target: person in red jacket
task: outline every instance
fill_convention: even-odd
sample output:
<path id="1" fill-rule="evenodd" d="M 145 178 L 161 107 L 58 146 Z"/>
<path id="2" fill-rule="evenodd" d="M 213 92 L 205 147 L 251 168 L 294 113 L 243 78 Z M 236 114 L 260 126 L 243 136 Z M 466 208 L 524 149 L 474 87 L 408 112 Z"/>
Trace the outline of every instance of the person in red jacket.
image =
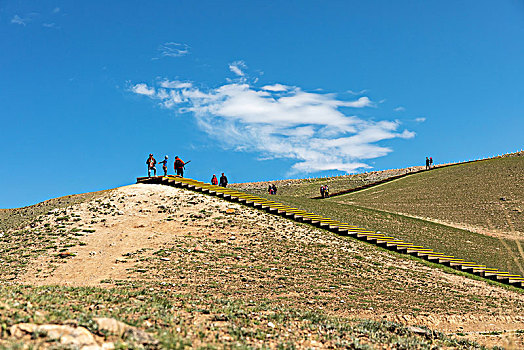
<path id="1" fill-rule="evenodd" d="M 211 180 L 211 184 L 214 185 L 218 185 L 218 180 L 215 174 L 214 173 Z"/>
<path id="2" fill-rule="evenodd" d="M 176 173 L 176 175 L 183 177 L 184 168 L 185 164 L 177 155 L 175 158 L 174 164 L 174 168 Z"/>

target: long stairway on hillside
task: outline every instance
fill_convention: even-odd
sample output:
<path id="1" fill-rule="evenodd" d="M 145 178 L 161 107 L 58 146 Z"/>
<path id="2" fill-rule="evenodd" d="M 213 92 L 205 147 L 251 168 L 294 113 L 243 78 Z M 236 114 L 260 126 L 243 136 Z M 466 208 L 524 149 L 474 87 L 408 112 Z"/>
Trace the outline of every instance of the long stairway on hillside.
<path id="1" fill-rule="evenodd" d="M 497 270 L 474 262 L 470 262 L 411 243 L 400 240 L 382 233 L 369 230 L 325 217 L 267 199 L 228 188 L 218 186 L 191 179 L 174 176 L 157 176 L 155 177 L 137 177 L 137 183 L 152 184 L 159 184 L 182 188 L 219 197 L 232 202 L 236 202 L 256 208 L 300 222 L 309 224 L 332 232 L 342 236 L 348 236 L 391 250 L 417 257 L 485 278 L 524 289 L 524 277 Z"/>

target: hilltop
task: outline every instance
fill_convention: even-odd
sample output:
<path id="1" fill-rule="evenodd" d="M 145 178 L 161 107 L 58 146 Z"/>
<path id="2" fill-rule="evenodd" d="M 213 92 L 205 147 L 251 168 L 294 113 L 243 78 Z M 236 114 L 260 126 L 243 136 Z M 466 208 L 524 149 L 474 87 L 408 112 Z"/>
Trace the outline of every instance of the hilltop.
<path id="1" fill-rule="evenodd" d="M 125 343 L 129 346 L 164 347 L 189 346 L 318 348 L 373 345 L 384 349 L 399 346 L 410 348 L 429 348 L 434 345 L 459 348 L 474 345 L 469 341 L 477 341 L 487 345 L 522 343 L 520 330 L 524 328 L 524 294 L 516 289 L 466 277 L 460 273 L 415 259 L 407 259 L 395 253 L 257 210 L 189 191 L 158 185 L 139 184 L 84 196 L 76 203 L 58 200 L 47 202 L 45 213 L 36 215 L 17 229 L 8 229 L 1 238 L 0 277 L 5 287 L 1 289 L 0 320 L 3 329 L 0 344 L 11 347 L 22 341 L 49 345 L 45 334 L 35 328 L 27 334 L 12 326 L 24 322 L 43 324 L 47 323 L 85 327 L 98 343 Z M 154 338 L 141 337 L 143 345 L 124 334 L 113 334 L 100 325 L 99 317 L 110 317 L 124 322 Z"/>

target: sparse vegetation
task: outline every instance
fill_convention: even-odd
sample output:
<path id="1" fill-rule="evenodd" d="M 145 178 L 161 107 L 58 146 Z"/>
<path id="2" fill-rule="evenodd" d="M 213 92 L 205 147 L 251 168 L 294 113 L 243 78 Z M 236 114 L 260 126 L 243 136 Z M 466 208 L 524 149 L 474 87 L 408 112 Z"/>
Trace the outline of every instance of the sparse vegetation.
<path id="1" fill-rule="evenodd" d="M 472 278 L 464 278 L 465 274 L 413 258 L 407 258 L 389 251 L 246 207 L 188 191 L 157 185 L 138 185 L 116 190 L 101 197 L 86 198 L 84 202 L 47 211 L 21 228 L 7 230 L 0 240 L 0 343 L 0 347 L 15 348 L 24 345 L 10 333 L 10 326 L 24 322 L 64 324 L 72 323 L 84 327 L 101 339 L 113 342 L 117 348 L 134 348 L 124 337 L 100 330 L 94 320 L 98 317 L 110 317 L 141 329 L 157 338 L 160 348 L 277 348 L 434 349 L 439 348 L 476 349 L 505 344 L 524 344 L 524 327 L 520 318 L 524 310 L 524 293 L 517 289 Z M 387 212 L 382 209 L 333 199 L 320 201 L 285 193 L 270 197 L 323 215 L 393 232 L 432 233 L 445 241 L 463 233 L 459 229 Z M 25 340 L 34 344 L 45 343 L 46 334 L 38 331 Z M 493 244 L 476 233 L 471 235 L 480 244 Z"/>
<path id="2" fill-rule="evenodd" d="M 277 197 L 262 193 L 255 188 L 250 192 L 328 217 L 369 229 L 384 232 L 403 240 L 416 243 L 435 250 L 524 276 L 524 225 L 524 218 L 518 209 L 524 208 L 524 191 L 520 190 L 524 176 L 524 156 L 514 156 L 443 168 L 406 177 L 396 181 L 358 192 L 323 200 L 313 200 L 293 192 L 292 187 L 285 188 Z M 304 184 L 302 188 L 308 188 L 309 184 Z M 460 228 L 471 226 L 471 230 Z"/>

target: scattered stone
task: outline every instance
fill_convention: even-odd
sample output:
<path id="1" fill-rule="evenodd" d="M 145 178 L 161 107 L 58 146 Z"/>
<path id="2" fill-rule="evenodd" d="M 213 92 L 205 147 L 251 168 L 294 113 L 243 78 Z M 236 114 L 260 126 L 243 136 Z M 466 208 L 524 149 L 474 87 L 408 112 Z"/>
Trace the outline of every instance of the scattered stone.
<path id="1" fill-rule="evenodd" d="M 275 324 L 271 322 L 268 322 L 267 326 L 268 324 L 268 327 L 273 328 L 275 328 Z"/>
<path id="2" fill-rule="evenodd" d="M 76 256 L 76 254 L 71 252 L 62 252 L 58 253 L 58 255 L 60 258 L 72 257 L 70 256 Z"/>
<path id="3" fill-rule="evenodd" d="M 144 345 L 155 345 L 159 342 L 148 333 L 138 328 L 129 326 L 126 330 L 123 336 L 125 340 L 137 343 Z"/>
<path id="4" fill-rule="evenodd" d="M 413 326 L 408 326 L 407 329 L 408 330 L 413 333 L 418 334 L 427 334 L 428 332 L 428 331 L 419 327 Z"/>
<path id="5" fill-rule="evenodd" d="M 502 201 L 506 201 L 507 200 L 506 197 L 501 197 L 500 200 Z"/>
<path id="6" fill-rule="evenodd" d="M 170 261 L 170 259 L 165 257 L 161 257 L 160 260 L 165 261 Z"/>
<path id="7" fill-rule="evenodd" d="M 122 337 L 124 333 L 129 326 L 122 322 L 112 318 L 95 318 L 94 320 L 98 326 L 98 330 L 109 332 L 113 334 L 115 334 L 121 337 Z"/>
<path id="8" fill-rule="evenodd" d="M 235 212 L 235 209 L 231 208 L 227 208 L 229 209 L 226 209 L 225 213 L 228 214 L 235 214 L 236 210 Z"/>
<path id="9" fill-rule="evenodd" d="M 50 341 L 54 341 L 58 342 L 62 345 L 76 348 L 87 349 L 88 347 L 94 349 L 100 349 L 93 335 L 84 327 L 74 327 L 63 325 L 48 324 L 42 325 L 23 323 L 21 324 L 13 325 L 10 329 L 11 336 L 19 339 L 29 335 L 32 336 L 38 334 Z"/>
<path id="10" fill-rule="evenodd" d="M 235 240 L 236 238 L 237 237 L 233 235 L 228 238 L 231 240 Z"/>
<path id="11" fill-rule="evenodd" d="M 115 334 L 124 339 L 131 342 L 140 344 L 145 345 L 155 345 L 159 342 L 149 334 L 142 330 L 132 326 L 126 324 L 122 322 L 112 318 L 96 318 L 94 319 L 98 326 L 98 329 Z"/>

